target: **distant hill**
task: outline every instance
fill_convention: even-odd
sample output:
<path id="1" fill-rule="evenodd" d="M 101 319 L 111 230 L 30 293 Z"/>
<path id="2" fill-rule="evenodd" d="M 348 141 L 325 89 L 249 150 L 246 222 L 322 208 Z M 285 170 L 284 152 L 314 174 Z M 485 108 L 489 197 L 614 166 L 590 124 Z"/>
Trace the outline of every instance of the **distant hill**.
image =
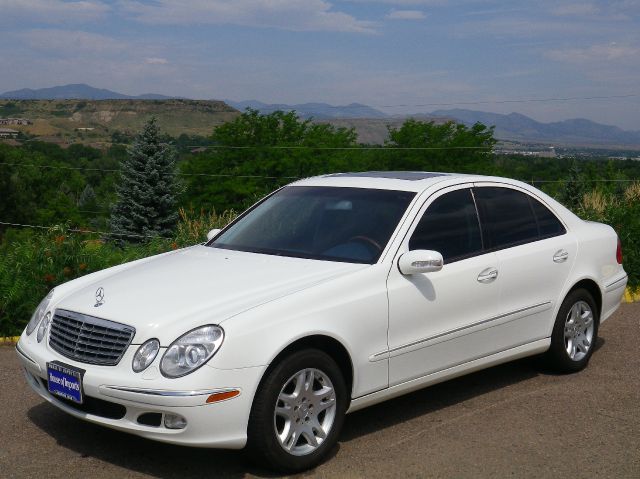
<path id="1" fill-rule="evenodd" d="M 162 130 L 175 137 L 183 133 L 191 135 L 210 135 L 215 127 L 237 117 L 239 112 L 222 101 L 189 100 L 179 99 L 157 100 L 124 99 L 106 100 L 0 100 L 0 117 L 16 117 L 29 119 L 30 125 L 12 125 L 11 128 L 39 137 L 44 140 L 65 144 L 80 139 L 85 142 L 110 141 L 112 134 L 116 131 L 130 135 L 139 132 L 146 121 L 152 116 L 156 117 Z"/>
<path id="2" fill-rule="evenodd" d="M 312 118 L 318 120 L 327 119 L 350 118 L 387 118 L 386 114 L 369 106 L 357 103 L 341 106 L 335 106 L 325 103 L 283 104 L 267 104 L 256 100 L 240 101 L 225 100 L 226 103 L 243 112 L 247 108 L 255 109 L 264 114 L 268 114 L 278 110 L 289 112 L 290 111 L 296 111 L 299 117 L 307 119 Z"/>
<path id="3" fill-rule="evenodd" d="M 433 115 L 450 117 L 468 125 L 479 122 L 489 126 L 495 125 L 495 137 L 506 140 L 553 142 L 565 144 L 612 145 L 640 145 L 640 131 L 626 131 L 614 126 L 601 124 L 585 119 L 571 119 L 557 122 L 541 123 L 519 113 L 512 113 L 508 115 L 461 109 L 451 109 L 449 110 L 438 110 L 431 113 Z"/>
<path id="4" fill-rule="evenodd" d="M 7 92 L 0 94 L 0 99 L 33 100 L 77 99 L 98 100 L 121 99 L 136 99 L 157 100 L 175 98 L 157 94 L 146 94 L 135 96 L 131 96 L 105 89 L 98 89 L 86 84 L 69 84 L 55 87 L 36 89 L 28 89 L 28 88 Z"/>
<path id="5" fill-rule="evenodd" d="M 266 114 L 279 110 L 296 112 L 302 118 L 356 129 L 359 143 L 383 143 L 387 136 L 387 126 L 398 128 L 405 119 L 411 117 L 425 121 L 457 121 L 470 125 L 479 121 L 488 126 L 495 125 L 495 135 L 497 139 L 524 142 L 553 143 L 560 145 L 620 147 L 631 146 L 640 148 L 640 131 L 626 131 L 614 126 L 601 124 L 585 119 L 573 119 L 548 123 L 539 122 L 519 113 L 502 114 L 462 109 L 437 110 L 430 113 L 391 116 L 370 106 L 358 103 L 336 106 L 325 103 L 269 104 L 254 100 L 242 101 L 190 100 L 154 94 L 132 96 L 83 84 L 71 84 L 39 89 L 23 89 L 0 94 L 0 117 L 23 116 L 37 120 L 32 126 L 23 128 L 35 134 L 62 135 L 79 128 L 92 128 L 103 136 L 112 130 L 131 131 L 137 129 L 151 113 L 157 116 L 170 134 L 210 134 L 212 127 L 237 116 L 237 110 L 252 108 Z"/>
<path id="6" fill-rule="evenodd" d="M 488 126 L 496 126 L 495 135 L 497 139 L 530 142 L 555 143 L 567 145 L 616 146 L 640 146 L 640 131 L 626 131 L 614 126 L 601 124 L 585 119 L 573 119 L 548 123 L 539 122 L 519 113 L 512 113 L 507 115 L 487 112 L 461 109 L 437 110 L 430 113 L 421 113 L 409 115 L 390 115 L 366 105 L 355 103 L 343 106 L 334 106 L 324 103 L 284 104 L 268 104 L 255 100 L 237 101 L 225 100 L 228 104 L 241 111 L 251 108 L 266 114 L 277 110 L 288 111 L 295 110 L 301 118 L 312 118 L 317 122 L 328 122 L 338 126 L 355 127 L 358 134 L 358 141 L 365 143 L 382 143 L 386 138 L 387 126 L 398 127 L 404 119 L 411 117 L 419 120 L 440 122 L 448 120 L 457 121 L 470 125 L 478 121 Z"/>
<path id="7" fill-rule="evenodd" d="M 314 123 L 326 123 L 338 128 L 354 128 L 357 135 L 357 142 L 365 144 L 382 144 L 389 138 L 389 128 L 394 129 L 399 129 L 403 124 L 407 117 L 388 117 L 384 118 L 358 118 L 328 119 L 314 120 Z M 453 120 L 450 118 L 421 115 L 418 119 L 422 121 L 432 121 L 437 124 L 441 124 Z"/>

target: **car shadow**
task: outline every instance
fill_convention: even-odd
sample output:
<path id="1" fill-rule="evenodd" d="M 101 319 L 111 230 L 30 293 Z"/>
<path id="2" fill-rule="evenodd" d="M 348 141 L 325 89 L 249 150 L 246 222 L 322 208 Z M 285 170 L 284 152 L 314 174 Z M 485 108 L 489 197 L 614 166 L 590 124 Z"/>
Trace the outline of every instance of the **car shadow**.
<path id="1" fill-rule="evenodd" d="M 86 422 L 64 413 L 46 401 L 31 408 L 27 413 L 29 418 L 37 427 L 56 440 L 59 446 L 69 450 L 84 458 L 92 457 L 125 469 L 162 478 L 180 477 L 186 479 L 190 478 L 215 477 L 242 478 L 249 474 L 261 477 L 279 477 L 254 465 L 243 451 L 239 451 L 196 448 L 160 443 Z"/>
<path id="2" fill-rule="evenodd" d="M 163 478 L 176 477 L 201 479 L 204 470 L 218 477 L 242 478 L 249 474 L 266 478 L 279 476 L 253 464 L 243 451 L 236 451 L 193 448 L 160 443 L 85 422 L 68 415 L 44 401 L 28 410 L 28 417 L 37 427 L 56 440 L 59 446 L 72 451 L 82 457 L 93 457 L 126 469 Z M 497 366 L 420 390 L 348 415 L 339 442 L 343 444 L 354 439 L 374 433 L 404 422 L 520 382 L 529 380 L 543 374 L 555 374 L 546 368 L 540 357 L 532 357 Z M 595 348 L 601 348 L 605 341 L 599 338 Z M 330 455 L 335 456 L 341 447 L 339 443 Z"/>
<path id="3" fill-rule="evenodd" d="M 401 423 L 503 388 L 515 384 L 532 379 L 541 375 L 564 375 L 548 367 L 542 356 L 533 356 L 496 366 L 440 383 L 361 410 L 348 415 L 341 436 L 341 441 L 346 442 L 359 437 L 386 429 Z M 596 342 L 594 352 L 604 346 L 605 340 L 599 337 Z"/>

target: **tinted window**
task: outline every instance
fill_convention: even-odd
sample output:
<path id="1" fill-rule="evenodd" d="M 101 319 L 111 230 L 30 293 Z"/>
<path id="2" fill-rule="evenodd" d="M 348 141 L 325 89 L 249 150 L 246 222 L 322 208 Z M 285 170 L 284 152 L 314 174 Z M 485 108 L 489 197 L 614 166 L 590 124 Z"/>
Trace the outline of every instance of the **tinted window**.
<path id="1" fill-rule="evenodd" d="M 478 219 L 473 198 L 469 189 L 464 189 L 445 194 L 438 198 L 430 205 L 421 219 L 409 242 L 410 250 L 422 249 L 439 251 L 442 255 L 445 261 L 449 263 L 453 261 L 474 255 L 482 250 L 482 243 Z"/>
<path id="2" fill-rule="evenodd" d="M 246 213 L 207 245 L 213 247 L 266 254 L 358 263 L 375 263 L 415 194 L 411 192 L 358 188 L 293 186 L 283 188 Z"/>
<path id="3" fill-rule="evenodd" d="M 539 235 L 536 219 L 528 195 L 518 191 L 505 188 L 491 187 L 483 187 L 481 188 L 474 188 L 474 192 L 480 213 L 483 226 L 486 247 L 494 249 L 507 247 L 537 240 Z"/>
<path id="4" fill-rule="evenodd" d="M 555 215 L 545 206 L 535 199 L 530 197 L 530 201 L 537 219 L 540 236 L 544 238 L 549 237 L 562 235 L 566 232 L 565 228 Z"/>

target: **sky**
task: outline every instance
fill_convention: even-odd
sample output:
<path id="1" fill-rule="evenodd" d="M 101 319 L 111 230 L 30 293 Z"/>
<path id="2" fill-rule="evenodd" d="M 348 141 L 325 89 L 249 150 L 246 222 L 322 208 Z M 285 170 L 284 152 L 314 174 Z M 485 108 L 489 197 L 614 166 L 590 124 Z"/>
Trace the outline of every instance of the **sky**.
<path id="1" fill-rule="evenodd" d="M 585 1 L 537 0 L 520 1 L 440 0 L 153 0 L 0 0 L 0 92 L 23 88 L 40 88 L 71 83 L 83 83 L 128 94 L 155 93 L 199 99 L 258 100 L 269 103 L 327 102 L 336 105 L 360 102 L 392 114 L 416 113 L 457 107 L 502 113 L 518 112 L 546 122 L 582 117 L 632 130 L 640 130 L 640 0 Z M 625 98 L 511 103 L 511 100 L 526 100 L 623 96 Z"/>

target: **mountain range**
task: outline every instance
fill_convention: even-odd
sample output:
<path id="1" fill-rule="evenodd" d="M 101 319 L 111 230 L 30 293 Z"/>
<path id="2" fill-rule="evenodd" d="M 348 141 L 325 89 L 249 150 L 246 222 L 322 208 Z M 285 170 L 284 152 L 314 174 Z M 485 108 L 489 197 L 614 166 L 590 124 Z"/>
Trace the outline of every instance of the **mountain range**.
<path id="1" fill-rule="evenodd" d="M 525 141 L 560 142 L 567 144 L 640 145 L 640 131 L 627 131 L 615 126 L 600 124 L 587 119 L 570 119 L 561 121 L 546 123 L 539 122 L 519 113 L 501 114 L 461 109 L 451 109 L 449 110 L 435 110 L 431 115 L 449 117 L 468 125 L 478 122 L 495 126 L 495 137 L 502 139 Z"/>
<path id="2" fill-rule="evenodd" d="M 106 89 L 100 89 L 92 87 L 86 84 L 69 84 L 67 85 L 38 89 L 28 89 L 28 88 L 7 92 L 0 94 L 0 99 L 30 100 L 75 99 L 98 100 L 127 99 L 154 100 L 177 98 L 156 94 L 144 94 L 136 96 L 127 95 Z"/>
<path id="3" fill-rule="evenodd" d="M 519 113 L 502 114 L 462 109 L 438 110 L 426 113 L 407 115 L 390 115 L 369 106 L 357 103 L 344 106 L 333 106 L 325 103 L 283 104 L 269 104 L 254 100 L 237 102 L 225 99 L 226 103 L 241 111 L 250 108 L 257 110 L 264 114 L 278 110 L 295 111 L 303 118 L 312 118 L 316 121 L 326 121 L 342 126 L 355 128 L 359 135 L 359 141 L 365 141 L 361 133 L 365 132 L 366 142 L 381 143 L 385 140 L 386 128 L 384 124 L 396 128 L 408 117 L 430 121 L 442 122 L 447 119 L 457 121 L 469 125 L 480 122 L 488 126 L 495 126 L 495 135 L 497 139 L 527 142 L 557 143 L 567 145 L 599 145 L 616 146 L 627 145 L 640 146 L 640 131 L 627 131 L 615 126 L 600 124 L 587 119 L 572 119 L 547 123 L 540 122 Z"/>
<path id="4" fill-rule="evenodd" d="M 288 105 L 289 104 L 268 104 L 255 100 L 241 101 L 225 100 L 225 103 L 241 111 L 250 108 L 265 114 L 271 113 L 278 110 L 285 111 L 296 111 L 299 117 L 306 119 L 311 118 L 318 120 L 345 118 L 385 118 L 389 117 L 385 113 L 363 104 L 355 103 L 342 106 L 335 106 L 324 103 L 308 103 Z"/>
<path id="5" fill-rule="evenodd" d="M 519 113 L 502 114 L 462 109 L 437 110 L 420 114 L 404 115 L 389 115 L 372 107 L 358 103 L 336 106 L 325 103 L 281 104 L 268 104 L 256 100 L 240 101 L 225 100 L 227 104 L 238 110 L 243 111 L 247 108 L 255 109 L 264 114 L 278 110 L 289 111 L 296 111 L 300 117 L 320 122 L 335 122 L 348 127 L 352 122 L 357 131 L 366 130 L 370 133 L 366 140 L 375 143 L 383 142 L 386 131 L 386 125 L 396 127 L 409 116 L 419 119 L 441 121 L 448 118 L 469 125 L 479 122 L 489 126 L 495 126 L 495 137 L 504 140 L 555 143 L 567 145 L 640 146 L 640 131 L 627 131 L 615 126 L 601 124 L 587 119 L 572 119 L 546 123 L 540 122 Z M 135 96 L 127 95 L 109 90 L 95 88 L 85 84 L 72 84 L 40 89 L 23 89 L 0 94 L 0 99 L 31 100 L 70 99 L 103 100 L 133 99 L 138 100 L 162 100 L 176 98 L 155 94 L 146 94 Z"/>

